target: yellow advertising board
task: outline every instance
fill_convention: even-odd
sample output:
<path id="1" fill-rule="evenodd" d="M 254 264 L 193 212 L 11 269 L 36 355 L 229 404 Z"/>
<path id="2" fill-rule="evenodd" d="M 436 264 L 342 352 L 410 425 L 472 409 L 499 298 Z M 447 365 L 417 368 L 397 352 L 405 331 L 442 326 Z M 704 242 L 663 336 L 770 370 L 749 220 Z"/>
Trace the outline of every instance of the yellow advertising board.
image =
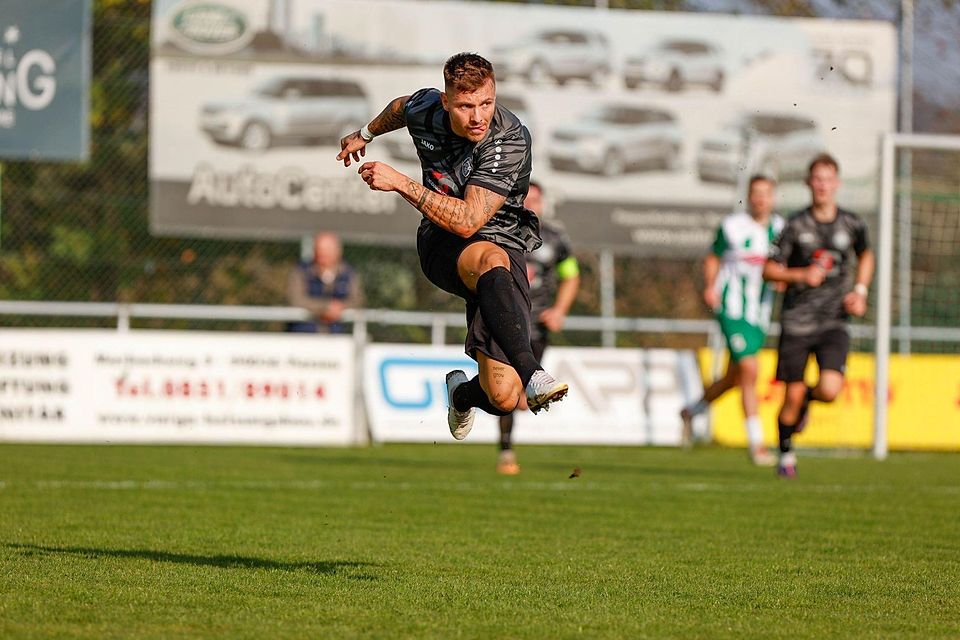
<path id="1" fill-rule="evenodd" d="M 891 355 L 889 399 L 888 445 L 891 450 L 943 450 L 960 451 L 960 355 Z M 846 384 L 837 400 L 832 404 L 812 403 L 808 427 L 794 439 L 799 447 L 870 448 L 873 442 L 874 358 L 872 354 L 851 353 L 847 361 Z M 759 357 L 760 368 L 758 390 L 765 440 L 771 445 L 776 444 L 776 416 L 783 399 L 783 384 L 775 381 L 776 350 L 763 350 Z M 739 389 L 734 389 L 711 405 L 711 422 L 714 441 L 725 446 L 747 446 Z M 700 349 L 701 371 L 713 371 L 713 352 L 709 349 Z M 815 383 L 818 370 L 812 357 L 805 372 L 808 383 Z"/>

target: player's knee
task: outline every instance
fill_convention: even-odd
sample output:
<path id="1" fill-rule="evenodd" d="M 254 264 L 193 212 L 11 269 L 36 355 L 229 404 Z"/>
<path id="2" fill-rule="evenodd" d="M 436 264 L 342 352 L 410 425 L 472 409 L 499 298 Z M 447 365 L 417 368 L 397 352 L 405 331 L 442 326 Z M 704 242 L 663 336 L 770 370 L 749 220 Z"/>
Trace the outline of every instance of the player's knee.
<path id="1" fill-rule="evenodd" d="M 748 357 L 741 360 L 738 364 L 738 373 L 742 382 L 751 383 L 756 381 L 758 374 L 758 369 L 756 359 L 752 357 Z"/>
<path id="2" fill-rule="evenodd" d="M 500 267 L 510 270 L 510 262 L 506 252 L 498 247 L 483 252 L 479 257 L 479 262 L 477 272 L 481 274 L 485 273 L 495 268 Z"/>
<path id="3" fill-rule="evenodd" d="M 828 403 L 832 402 L 836 399 L 839 394 L 839 388 L 832 387 L 826 387 L 818 389 L 817 397 L 821 402 Z"/>

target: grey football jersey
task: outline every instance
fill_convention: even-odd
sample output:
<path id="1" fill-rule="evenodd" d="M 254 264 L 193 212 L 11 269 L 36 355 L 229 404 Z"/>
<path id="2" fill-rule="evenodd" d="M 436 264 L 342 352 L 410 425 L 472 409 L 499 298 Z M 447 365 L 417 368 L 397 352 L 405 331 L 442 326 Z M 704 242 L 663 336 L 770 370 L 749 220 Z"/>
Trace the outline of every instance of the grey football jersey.
<path id="1" fill-rule="evenodd" d="M 529 187 L 531 168 L 531 140 L 529 132 L 516 116 L 497 104 L 487 135 L 477 144 L 453 133 L 448 115 L 441 105 L 440 91 L 436 89 L 422 89 L 411 96 L 406 104 L 404 114 L 408 131 L 413 139 L 421 164 L 423 185 L 436 192 L 462 199 L 467 185 L 474 185 L 494 192 L 507 198 L 502 207 L 477 233 L 478 237 L 523 251 L 531 251 L 540 245 L 539 223 L 535 215 L 524 208 L 523 202 Z M 435 224 L 425 217 L 420 226 Z"/>
<path id="2" fill-rule="evenodd" d="M 823 330 L 843 326 L 848 317 L 843 308 L 843 298 L 852 288 L 855 271 L 855 259 L 869 248 L 867 229 L 862 219 L 850 211 L 838 209 L 836 218 L 830 223 L 819 223 L 808 208 L 792 215 L 771 251 L 771 259 L 790 268 L 806 267 L 817 262 L 827 268 L 826 278 L 819 287 L 810 287 L 804 284 L 792 284 L 787 287 L 781 314 L 781 322 L 784 332 L 799 335 L 807 335 Z"/>
<path id="3" fill-rule="evenodd" d="M 541 221 L 540 233 L 542 240 L 542 245 L 527 256 L 527 270 L 530 283 L 530 293 L 532 316 L 535 323 L 543 311 L 552 306 L 558 289 L 557 274 L 557 266 L 572 254 L 569 238 L 558 225 L 545 221 Z"/>

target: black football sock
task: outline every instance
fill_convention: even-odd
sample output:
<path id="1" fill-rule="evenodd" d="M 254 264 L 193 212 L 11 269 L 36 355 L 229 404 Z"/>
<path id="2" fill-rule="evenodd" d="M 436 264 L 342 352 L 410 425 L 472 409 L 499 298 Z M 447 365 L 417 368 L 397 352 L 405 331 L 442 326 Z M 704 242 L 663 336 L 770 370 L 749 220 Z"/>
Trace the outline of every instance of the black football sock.
<path id="1" fill-rule="evenodd" d="M 779 448 L 781 453 L 786 453 L 790 451 L 792 447 L 792 436 L 795 430 L 795 425 L 786 425 L 783 421 L 778 419 L 779 443 Z"/>
<path id="2" fill-rule="evenodd" d="M 500 437 L 499 445 L 501 451 L 505 450 L 509 450 L 512 448 L 511 437 L 514 418 L 512 413 L 499 417 Z"/>
<path id="3" fill-rule="evenodd" d="M 454 408 L 458 411 L 466 411 L 471 408 L 475 407 L 480 409 L 489 414 L 497 416 L 505 416 L 512 412 L 505 412 L 493 406 L 479 382 L 479 376 L 476 376 L 467 382 L 462 384 L 455 389 L 453 395 L 453 400 Z"/>
<path id="4" fill-rule="evenodd" d="M 524 310 L 525 302 L 512 277 L 510 271 L 503 267 L 496 267 L 482 274 L 477 282 L 477 291 L 481 316 L 492 336 L 508 358 L 509 363 L 517 372 L 525 389 L 534 372 L 541 368 L 532 351 L 530 340 L 530 328 L 524 320 Z"/>
<path id="5" fill-rule="evenodd" d="M 808 403 L 812 401 L 817 399 L 815 396 L 815 388 L 813 387 L 807 386 L 806 391 L 805 398 L 805 402 Z"/>

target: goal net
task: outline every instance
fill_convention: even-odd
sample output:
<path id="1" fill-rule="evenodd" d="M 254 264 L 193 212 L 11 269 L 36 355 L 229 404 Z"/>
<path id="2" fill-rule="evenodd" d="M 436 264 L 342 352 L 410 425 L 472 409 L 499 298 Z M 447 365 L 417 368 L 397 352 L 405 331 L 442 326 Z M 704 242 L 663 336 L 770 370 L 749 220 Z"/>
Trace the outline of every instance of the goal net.
<path id="1" fill-rule="evenodd" d="M 960 422 L 960 137 L 911 134 L 889 134 L 883 140 L 879 235 L 877 245 L 875 362 L 874 429 L 873 453 L 879 459 L 885 458 L 889 449 L 933 449 L 960 450 L 956 427 Z"/>

